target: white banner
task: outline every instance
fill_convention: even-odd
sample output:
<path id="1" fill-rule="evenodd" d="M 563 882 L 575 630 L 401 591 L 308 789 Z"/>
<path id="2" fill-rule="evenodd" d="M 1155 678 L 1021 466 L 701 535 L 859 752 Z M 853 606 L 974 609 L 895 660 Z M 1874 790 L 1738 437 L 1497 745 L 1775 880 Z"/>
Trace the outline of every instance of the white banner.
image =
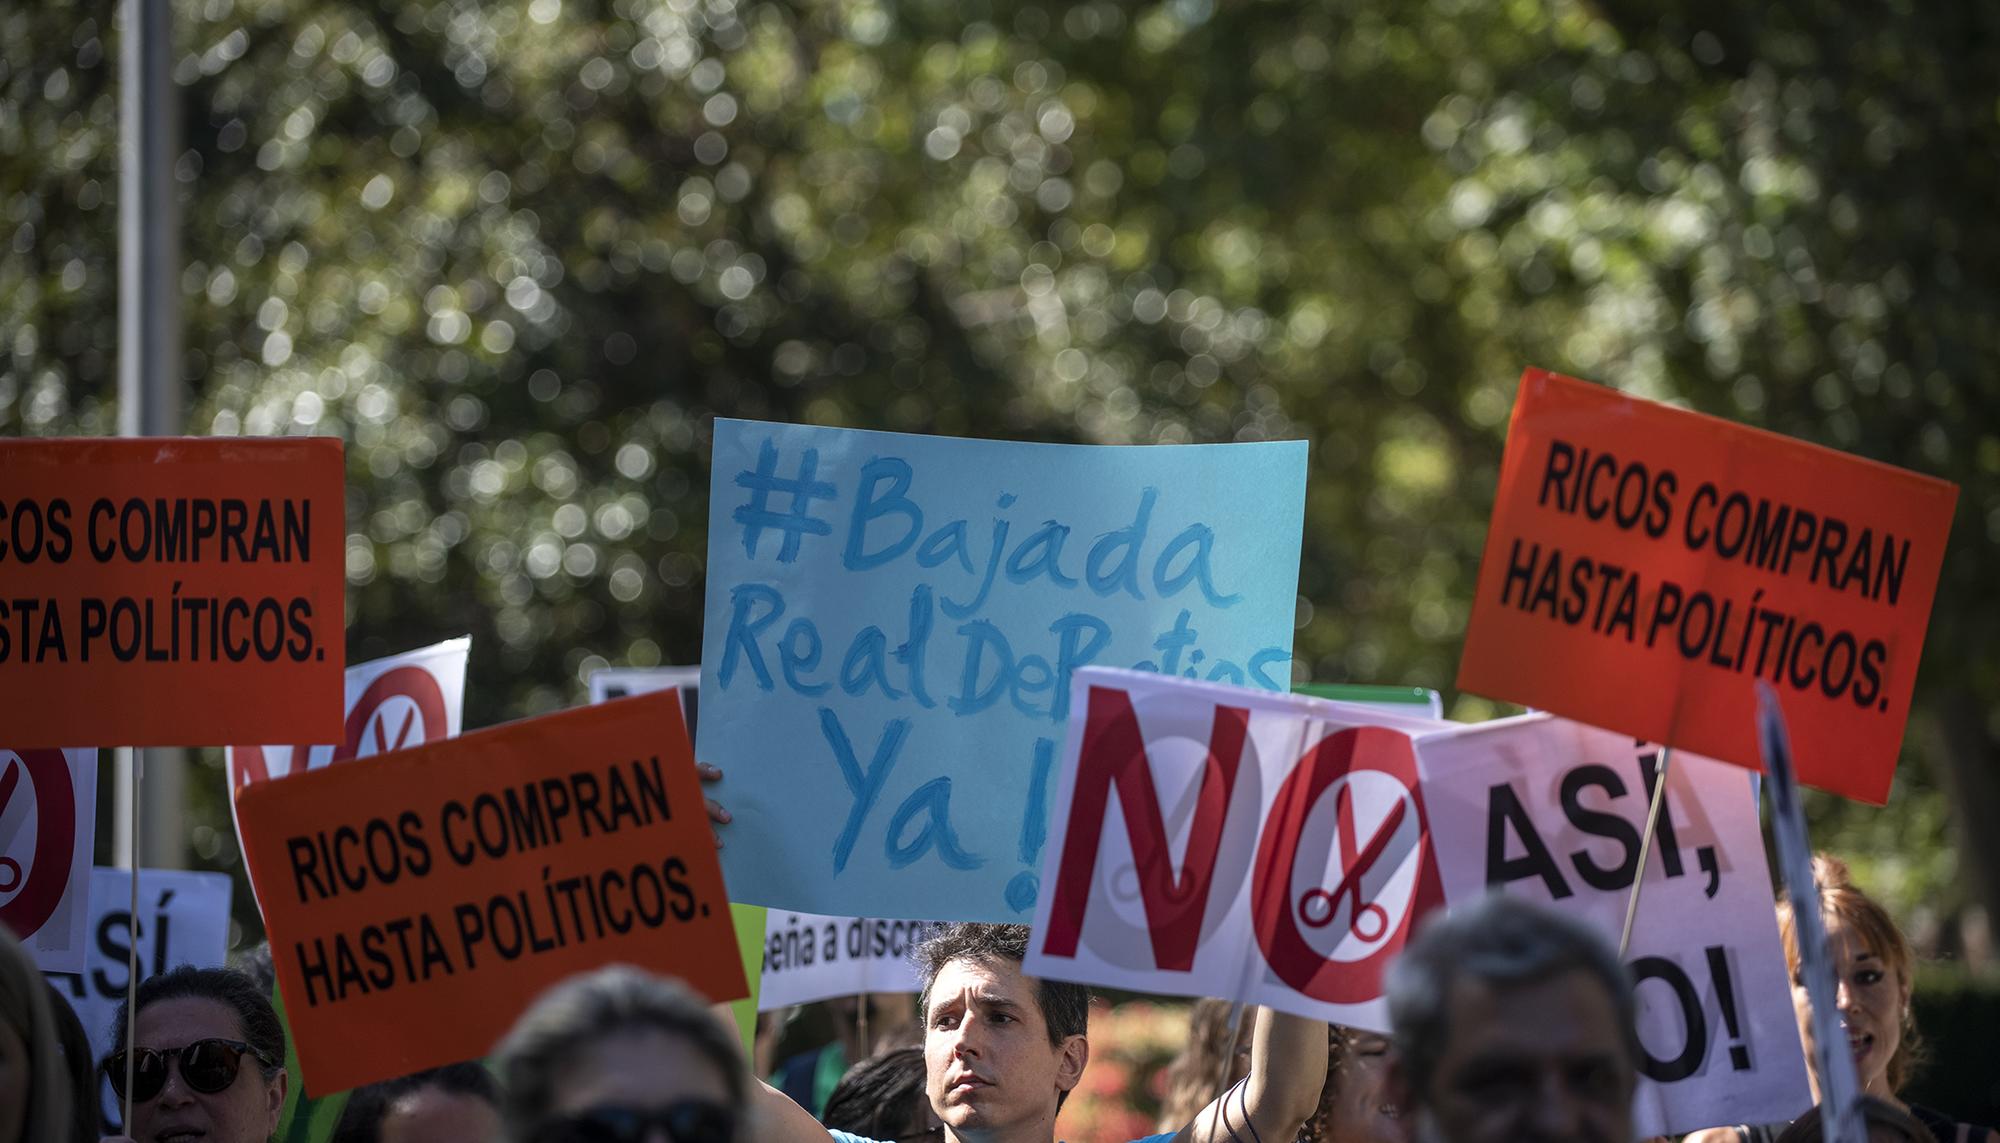
<path id="1" fill-rule="evenodd" d="M 1539 714 L 1467 727 L 1130 672 L 1089 668 L 1077 673 L 1070 732 L 1050 829 L 1051 857 L 1025 969 L 1032 975 L 1159 993 L 1221 997 L 1375 1030 L 1387 1030 L 1382 977 L 1425 911 L 1483 897 L 1490 885 L 1576 915 L 1617 945 L 1637 861 L 1658 752 L 1620 736 Z M 1641 1136 L 1792 1117 L 1810 1104 L 1749 775 L 1736 766 L 1675 754 L 1627 962 L 1634 975 L 1644 1061 L 1634 1116 Z"/>
<path id="2" fill-rule="evenodd" d="M 225 964 L 230 922 L 231 881 L 226 873 L 142 870 L 136 943 L 140 979 L 183 965 L 214 967 Z M 94 1061 L 100 1062 L 113 1048 L 117 1008 L 127 992 L 128 955 L 134 943 L 130 909 L 131 875 L 126 869 L 99 867 L 89 870 L 88 957 L 80 973 L 48 973 L 48 980 L 74 1007 L 88 1036 Z M 119 1109 L 107 1083 L 99 1083 L 99 1095 L 108 1128 L 119 1121 Z"/>
<path id="3" fill-rule="evenodd" d="M 688 716 L 690 739 L 695 734 L 693 716 L 702 669 L 696 665 L 641 668 L 602 668 L 592 673 L 589 680 L 589 702 L 594 704 L 617 698 L 677 687 L 683 690 L 683 710 Z"/>
<path id="4" fill-rule="evenodd" d="M 1762 842 L 1752 776 L 1740 768 L 1676 750 L 1667 768 L 1666 800 L 1655 833 L 1626 962 L 1635 977 L 1643 1063 L 1634 1116 L 1640 1137 L 1687 1131 L 1716 1124 L 1785 1121 L 1811 1106 L 1788 974 L 1776 927 L 1771 876 Z M 1660 751 L 1630 738 L 1539 713 L 1425 736 L 1417 745 L 1447 902 L 1477 898 L 1489 885 L 1574 915 L 1617 943 L 1622 929 Z"/>
<path id="5" fill-rule="evenodd" d="M 1227 998 L 1360 1027 L 1386 1027 L 1380 976 L 1423 912 L 1441 903 L 1410 736 L 1448 724 L 1384 709 L 1175 679 L 1143 672 L 1087 668 L 1076 673 L 1064 758 L 1051 815 L 1043 881 L 1026 968 L 1029 974 L 1147 992 Z"/>
<path id="6" fill-rule="evenodd" d="M 94 748 L 21 750 L 0 749 L 0 920 L 21 940 L 43 971 L 80 972 L 85 962 L 91 863 L 93 859 L 96 806 L 97 753 Z"/>
<path id="7" fill-rule="evenodd" d="M 829 916 L 772 909 L 768 912 L 759 1009 L 764 1011 L 843 996 L 877 992 L 917 992 L 922 988 L 911 955 L 915 947 L 939 922 Z"/>

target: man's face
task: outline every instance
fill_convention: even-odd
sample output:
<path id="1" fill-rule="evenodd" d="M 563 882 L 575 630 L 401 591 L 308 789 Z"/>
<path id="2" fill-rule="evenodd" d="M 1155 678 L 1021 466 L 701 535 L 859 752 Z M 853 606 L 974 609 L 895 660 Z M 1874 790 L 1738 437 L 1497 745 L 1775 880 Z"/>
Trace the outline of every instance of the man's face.
<path id="1" fill-rule="evenodd" d="M 1540 981 L 1496 987 L 1468 977 L 1454 982 L 1449 999 L 1449 1041 L 1425 1092 L 1406 1094 L 1400 1102 L 1415 1107 L 1419 1143 L 1627 1143 L 1631 1138 L 1631 1098 L 1635 1082 L 1634 1066 L 1620 1032 L 1615 1005 L 1598 979 L 1576 968 Z"/>
<path id="2" fill-rule="evenodd" d="M 1051 1046 L 1035 983 L 1023 976 L 1017 962 L 959 960 L 946 964 L 931 984 L 925 1016 L 925 1047 L 928 1095 L 938 1117 L 960 1138 L 1052 1139 L 1059 1093 L 1072 1089 L 1080 1078 L 1088 1052 L 1084 1036 L 1070 1036 L 1061 1044 Z"/>

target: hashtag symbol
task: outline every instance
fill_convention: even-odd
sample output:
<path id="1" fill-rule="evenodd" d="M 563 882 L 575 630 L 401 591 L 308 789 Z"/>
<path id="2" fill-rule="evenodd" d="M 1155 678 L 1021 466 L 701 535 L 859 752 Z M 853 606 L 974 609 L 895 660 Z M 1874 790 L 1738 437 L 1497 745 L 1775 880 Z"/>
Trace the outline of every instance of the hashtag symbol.
<path id="1" fill-rule="evenodd" d="M 833 499 L 837 492 L 832 484 L 814 479 L 817 465 L 817 449 L 806 449 L 794 479 L 777 477 L 778 451 L 773 441 L 767 439 L 761 446 L 756 469 L 737 473 L 734 483 L 752 491 L 748 501 L 734 510 L 733 519 L 744 527 L 744 544 L 747 555 L 754 560 L 758 542 L 766 528 L 775 528 L 785 533 L 777 556 L 780 563 L 791 563 L 797 559 L 802 534 L 828 535 L 832 525 L 811 515 L 811 502 L 815 499 Z M 771 509 L 770 500 L 773 492 L 789 496 L 790 511 L 782 514 Z"/>

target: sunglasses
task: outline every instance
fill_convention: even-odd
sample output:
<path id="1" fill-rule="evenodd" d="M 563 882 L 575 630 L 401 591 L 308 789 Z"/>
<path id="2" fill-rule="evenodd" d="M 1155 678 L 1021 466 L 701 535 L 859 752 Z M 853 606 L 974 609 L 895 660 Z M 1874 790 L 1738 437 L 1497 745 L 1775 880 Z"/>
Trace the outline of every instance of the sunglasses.
<path id="1" fill-rule="evenodd" d="M 730 1143 L 734 1138 L 737 1117 L 729 1108 L 708 1101 L 684 1100 L 656 1109 L 601 1107 L 544 1121 L 533 1136 L 533 1143 L 644 1143 L 654 1131 L 661 1131 L 671 1143 Z"/>
<path id="2" fill-rule="evenodd" d="M 177 1057 L 183 1082 L 193 1091 L 204 1094 L 216 1094 L 230 1087 L 238 1077 L 244 1055 L 250 1055 L 265 1067 L 275 1069 L 280 1065 L 246 1042 L 216 1038 L 194 1040 L 183 1047 L 164 1050 L 141 1048 L 113 1053 L 105 1062 L 104 1070 L 116 1095 L 122 1100 L 128 1095 L 125 1089 L 128 1055 L 133 1061 L 131 1099 L 141 1103 L 155 1099 L 165 1086 L 172 1061 Z"/>

